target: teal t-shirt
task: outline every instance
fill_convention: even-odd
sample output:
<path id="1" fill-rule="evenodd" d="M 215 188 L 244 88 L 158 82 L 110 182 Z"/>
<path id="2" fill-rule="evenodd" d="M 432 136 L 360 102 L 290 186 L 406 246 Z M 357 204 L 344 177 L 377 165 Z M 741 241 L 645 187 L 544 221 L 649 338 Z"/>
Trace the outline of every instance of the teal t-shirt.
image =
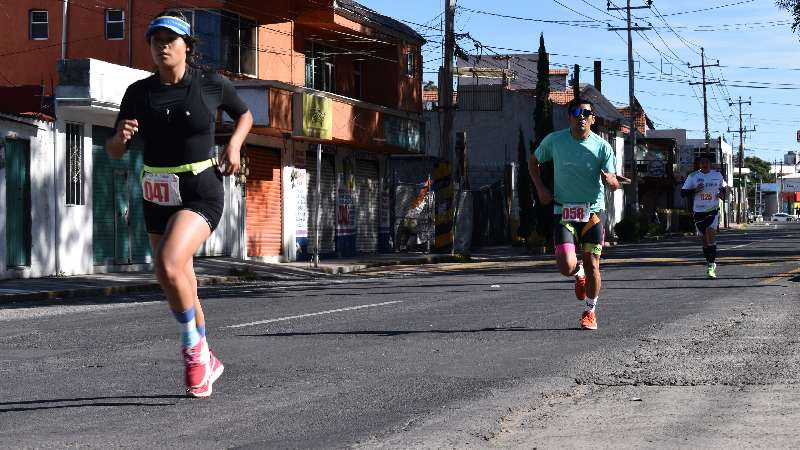
<path id="1" fill-rule="evenodd" d="M 561 214 L 561 204 L 570 203 L 591 203 L 591 212 L 597 212 L 605 209 L 604 187 L 601 177 L 601 170 L 610 173 L 616 173 L 615 153 L 609 143 L 592 132 L 584 141 L 578 141 L 573 138 L 569 129 L 554 132 L 545 137 L 534 153 L 537 160 L 541 162 L 553 161 L 554 167 L 554 214 Z"/>

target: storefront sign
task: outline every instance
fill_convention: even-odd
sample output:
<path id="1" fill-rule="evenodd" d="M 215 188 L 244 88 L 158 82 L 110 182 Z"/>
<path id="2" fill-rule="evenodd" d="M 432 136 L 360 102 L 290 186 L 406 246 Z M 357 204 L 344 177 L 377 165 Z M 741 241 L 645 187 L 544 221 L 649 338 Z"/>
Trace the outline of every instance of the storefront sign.
<path id="1" fill-rule="evenodd" d="M 415 151 L 420 153 L 421 148 L 420 135 L 421 137 L 420 123 L 412 120 L 400 118 L 395 116 L 384 115 L 384 138 L 387 145 L 391 145 Z"/>
<path id="2" fill-rule="evenodd" d="M 782 183 L 782 191 L 785 192 L 800 192 L 800 179 L 796 179 L 798 180 L 783 180 Z"/>
<path id="3" fill-rule="evenodd" d="M 322 139 L 332 139 L 333 117 L 333 103 L 331 99 L 306 93 L 295 94 L 295 134 L 310 137 L 314 137 Z"/>
<path id="4" fill-rule="evenodd" d="M 760 183 L 759 186 L 759 190 L 763 192 L 778 192 L 779 188 L 778 183 Z"/>

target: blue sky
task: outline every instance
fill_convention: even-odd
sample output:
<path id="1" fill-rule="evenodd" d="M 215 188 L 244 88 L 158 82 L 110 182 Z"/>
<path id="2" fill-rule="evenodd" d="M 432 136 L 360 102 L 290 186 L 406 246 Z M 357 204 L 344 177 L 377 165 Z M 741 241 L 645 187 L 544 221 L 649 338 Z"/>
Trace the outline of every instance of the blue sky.
<path id="1" fill-rule="evenodd" d="M 745 136 L 746 156 L 756 156 L 769 161 L 781 159 L 786 151 L 800 149 L 795 137 L 800 123 L 795 117 L 800 111 L 800 40 L 791 30 L 789 13 L 776 7 L 773 0 L 654 0 L 654 9 L 635 10 L 636 22 L 643 26 L 650 24 L 656 29 L 643 32 L 646 38 L 633 34 L 637 76 L 636 85 L 637 97 L 658 128 L 686 128 L 690 138 L 703 136 L 702 86 L 689 86 L 688 81 L 700 81 L 700 69 L 689 70 L 687 64 L 700 65 L 700 46 L 704 47 L 708 64 L 719 62 L 721 68 L 708 68 L 707 79 L 724 81 L 718 85 L 708 85 L 710 131 L 713 138 L 721 134 L 737 148 L 739 135 L 726 132 L 738 128 L 738 106 L 728 106 L 728 99 L 752 100 L 752 105 L 744 105 L 745 128 L 758 130 Z M 624 26 L 621 12 L 607 12 L 605 0 L 457 0 L 456 32 L 467 32 L 484 45 L 536 52 L 539 34 L 543 33 L 552 66 L 569 67 L 580 63 L 582 82 L 592 82 L 592 60 L 599 59 L 604 63 L 603 92 L 612 102 L 628 104 L 626 32 L 608 32 L 605 25 Z M 381 13 L 407 22 L 429 40 L 423 51 L 425 78 L 436 81 L 435 72 L 441 63 L 441 35 L 443 0 L 360 0 L 363 4 Z M 466 51 L 475 51 L 472 42 L 463 39 L 458 42 Z M 478 11 L 537 20 L 524 20 L 493 16 Z M 566 24 L 544 23 L 540 20 L 571 21 Z M 644 5 L 645 0 L 632 0 L 632 6 Z M 624 6 L 625 0 L 614 0 L 615 5 Z M 497 49 L 498 53 L 511 52 Z"/>

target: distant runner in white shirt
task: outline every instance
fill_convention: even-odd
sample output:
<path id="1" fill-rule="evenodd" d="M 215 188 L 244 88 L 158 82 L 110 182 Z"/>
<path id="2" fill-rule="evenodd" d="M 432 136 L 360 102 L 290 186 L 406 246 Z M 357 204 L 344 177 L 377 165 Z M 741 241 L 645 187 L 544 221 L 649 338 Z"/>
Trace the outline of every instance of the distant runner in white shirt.
<path id="1" fill-rule="evenodd" d="M 699 160 L 700 169 L 689 174 L 682 188 L 683 195 L 687 197 L 693 196 L 694 200 L 693 211 L 693 220 L 698 233 L 703 238 L 703 252 L 707 263 L 706 272 L 708 278 L 716 278 L 716 250 L 715 235 L 719 220 L 719 209 L 720 199 L 725 199 L 727 184 L 720 172 L 710 169 L 711 164 L 709 157 L 703 156 Z"/>

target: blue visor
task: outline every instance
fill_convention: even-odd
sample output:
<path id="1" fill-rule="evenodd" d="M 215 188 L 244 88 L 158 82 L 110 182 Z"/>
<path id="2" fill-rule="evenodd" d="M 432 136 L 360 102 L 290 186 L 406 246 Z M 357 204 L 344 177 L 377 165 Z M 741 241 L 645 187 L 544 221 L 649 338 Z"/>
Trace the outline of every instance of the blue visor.
<path id="1" fill-rule="evenodd" d="M 150 23 L 146 33 L 146 38 L 149 38 L 154 33 L 157 28 L 165 28 L 170 30 L 181 36 L 191 36 L 191 31 L 190 24 L 183 20 L 175 17 L 163 16 L 157 18 Z"/>

